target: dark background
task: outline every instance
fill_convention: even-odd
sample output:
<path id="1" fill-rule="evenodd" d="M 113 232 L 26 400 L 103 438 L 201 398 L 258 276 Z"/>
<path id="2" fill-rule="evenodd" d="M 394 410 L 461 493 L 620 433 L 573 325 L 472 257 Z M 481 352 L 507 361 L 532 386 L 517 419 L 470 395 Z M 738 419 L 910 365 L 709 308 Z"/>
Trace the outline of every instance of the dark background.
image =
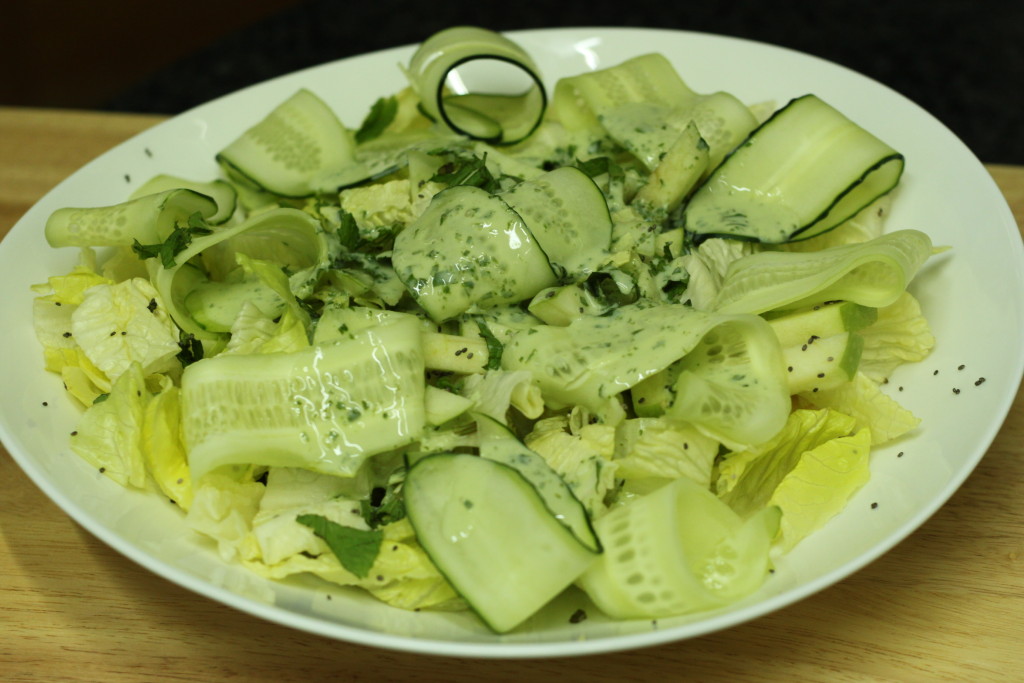
<path id="1" fill-rule="evenodd" d="M 572 26 L 623 26 L 673 28 L 736 36 L 781 45 L 822 57 L 859 71 L 905 94 L 949 126 L 985 163 L 1024 163 L 1024 2 L 987 0 L 878 1 L 810 0 L 673 2 L 669 0 L 469 2 L 458 0 L 413 3 L 393 0 L 251 0 L 247 2 L 179 0 L 172 5 L 134 1 L 84 2 L 45 0 L 6 10 L 8 20 L 0 30 L 0 65 L 15 66 L 0 81 L 0 104 L 91 108 L 174 114 L 231 91 L 300 68 L 365 52 L 421 41 L 437 30 L 456 24 L 474 24 L 498 30 Z"/>

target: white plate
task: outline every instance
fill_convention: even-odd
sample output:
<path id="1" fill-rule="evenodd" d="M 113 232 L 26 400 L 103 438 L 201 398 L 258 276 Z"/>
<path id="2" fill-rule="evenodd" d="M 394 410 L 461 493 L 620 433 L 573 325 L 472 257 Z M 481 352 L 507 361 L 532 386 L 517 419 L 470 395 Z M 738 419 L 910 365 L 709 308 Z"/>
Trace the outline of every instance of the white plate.
<path id="1" fill-rule="evenodd" d="M 157 497 L 122 489 L 71 453 L 67 440 L 77 417 L 56 376 L 43 372 L 40 348 L 32 334 L 30 285 L 69 269 L 76 257 L 71 250 L 51 250 L 41 230 L 50 211 L 66 206 L 120 203 L 136 185 L 159 171 L 200 179 L 215 177 L 214 153 L 302 85 L 320 94 L 350 127 L 358 124 L 373 101 L 406 85 L 398 64 L 407 62 L 414 47 L 383 51 L 298 72 L 241 91 L 199 107 L 143 133 L 96 159 L 55 188 L 20 220 L 0 246 L 0 277 L 5 297 L 0 322 L 5 338 L 0 434 L 7 449 L 38 486 L 73 518 L 109 545 L 154 572 L 197 593 L 271 621 L 347 641 L 414 652 L 477 657 L 564 656 L 635 648 L 699 635 L 743 622 L 783 607 L 839 581 L 886 552 L 922 524 L 959 487 L 984 454 L 1008 412 L 1024 368 L 1024 258 L 1017 228 L 1005 201 L 982 165 L 948 129 L 912 102 L 876 82 L 831 63 L 788 50 L 736 39 L 677 31 L 585 28 L 510 33 L 537 61 L 550 88 L 558 77 L 611 65 L 645 52 L 658 51 L 669 57 L 692 88 L 703 93 L 724 89 L 751 103 L 765 100 L 784 101 L 812 91 L 906 155 L 908 167 L 888 226 L 923 229 L 952 252 L 932 260 L 912 286 L 939 338 L 934 354 L 922 364 L 902 367 L 886 388 L 924 421 L 918 433 L 873 454 L 872 478 L 843 513 L 787 556 L 757 595 L 718 612 L 658 621 L 610 622 L 589 609 L 589 618 L 575 625 L 568 620 L 582 598 L 570 594 L 512 635 L 491 635 L 470 615 L 410 613 L 385 606 L 368 597 L 315 583 L 273 584 L 220 560 L 212 548 L 185 528 L 178 510 Z"/>

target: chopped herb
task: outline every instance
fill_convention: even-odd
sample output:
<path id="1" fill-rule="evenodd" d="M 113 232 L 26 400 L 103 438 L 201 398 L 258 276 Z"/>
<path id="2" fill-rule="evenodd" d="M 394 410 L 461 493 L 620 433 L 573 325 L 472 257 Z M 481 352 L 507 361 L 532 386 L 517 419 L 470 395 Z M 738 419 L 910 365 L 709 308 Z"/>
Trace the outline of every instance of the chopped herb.
<path id="1" fill-rule="evenodd" d="M 159 258 L 164 268 L 173 268 L 176 264 L 175 258 L 190 245 L 194 236 L 210 234 L 212 232 L 201 215 L 197 211 L 189 217 L 186 225 L 177 225 L 163 243 L 144 245 L 135 239 L 131 249 L 142 259 Z"/>
<path id="2" fill-rule="evenodd" d="M 93 401 L 93 405 L 106 401 L 109 397 L 109 392 L 107 393 L 102 393 L 97 396 Z"/>
<path id="3" fill-rule="evenodd" d="M 384 534 L 378 530 L 363 530 L 338 524 L 322 516 L 313 514 L 304 514 L 296 517 L 296 521 L 312 529 L 317 536 L 323 539 L 344 568 L 360 578 L 365 578 L 369 573 L 377 557 Z"/>
<path id="4" fill-rule="evenodd" d="M 403 519 L 406 515 L 403 498 L 395 487 L 375 487 L 368 498 L 361 501 L 359 513 L 371 528 L 377 528 Z"/>
<path id="5" fill-rule="evenodd" d="M 478 187 L 488 192 L 493 193 L 500 190 L 500 184 L 486 166 L 486 154 L 480 157 L 474 155 L 460 156 L 455 160 L 442 165 L 431 179 L 431 181 L 440 182 L 450 186 L 465 185 Z"/>
<path id="6" fill-rule="evenodd" d="M 485 322 L 481 321 L 477 321 L 478 328 L 482 337 L 484 338 L 488 351 L 488 360 L 484 368 L 491 370 L 501 369 L 501 361 L 504 348 L 502 343 L 497 339 Z"/>
<path id="7" fill-rule="evenodd" d="M 201 342 L 192 334 L 181 331 L 179 334 L 179 340 L 178 344 L 181 350 L 176 356 L 183 367 L 203 358 L 203 347 Z"/>
<path id="8" fill-rule="evenodd" d="M 371 107 L 355 134 L 356 143 L 363 143 L 379 137 L 395 118 L 398 110 L 398 104 L 395 96 L 380 97 Z"/>

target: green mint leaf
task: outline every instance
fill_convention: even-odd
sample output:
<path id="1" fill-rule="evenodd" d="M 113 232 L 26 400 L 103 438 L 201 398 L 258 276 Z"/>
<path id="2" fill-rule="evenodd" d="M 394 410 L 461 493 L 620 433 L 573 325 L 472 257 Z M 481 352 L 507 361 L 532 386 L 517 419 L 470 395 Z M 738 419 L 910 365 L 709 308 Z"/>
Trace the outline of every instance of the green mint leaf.
<path id="1" fill-rule="evenodd" d="M 135 240 L 132 246 L 133 251 L 142 259 L 155 258 L 160 258 L 162 265 L 166 268 L 174 268 L 177 255 L 187 248 L 195 235 L 206 235 L 212 232 L 205 220 L 200 213 L 196 212 L 190 215 L 185 226 L 177 225 L 163 243 L 144 245 Z"/>
<path id="2" fill-rule="evenodd" d="M 404 504 L 404 500 L 394 487 L 378 487 L 373 489 L 371 495 L 360 503 L 361 507 L 360 511 L 362 516 L 369 526 L 374 529 L 403 519 L 406 515 Z"/>
<path id="3" fill-rule="evenodd" d="M 477 325 L 480 333 L 484 339 L 488 350 L 488 361 L 485 368 L 491 370 L 496 370 L 501 368 L 501 360 L 503 352 L 503 345 L 495 336 L 484 321 L 477 321 Z"/>
<path id="4" fill-rule="evenodd" d="M 592 178 L 605 174 L 613 177 L 622 174 L 622 169 L 613 160 L 606 156 L 592 158 L 584 161 L 576 159 L 575 166 Z"/>
<path id="5" fill-rule="evenodd" d="M 340 210 L 339 216 L 340 222 L 336 233 L 341 244 L 348 249 L 352 250 L 356 248 L 360 241 L 360 235 L 357 224 L 354 217 L 348 211 Z"/>
<path id="6" fill-rule="evenodd" d="M 195 338 L 194 334 L 179 331 L 179 340 L 178 344 L 181 350 L 176 356 L 183 367 L 203 358 L 204 350 L 201 342 Z"/>
<path id="7" fill-rule="evenodd" d="M 486 155 L 479 157 L 474 155 L 468 156 L 462 156 L 441 166 L 430 181 L 440 182 L 450 186 L 463 185 L 475 186 L 485 190 L 490 193 L 494 193 L 500 190 L 500 184 L 486 166 Z"/>
<path id="8" fill-rule="evenodd" d="M 370 110 L 355 134 L 356 143 L 363 143 L 379 137 L 395 118 L 398 107 L 397 99 L 393 96 L 380 98 L 371 106 Z"/>
<path id="9" fill-rule="evenodd" d="M 296 521 L 312 529 L 317 536 L 323 539 L 344 568 L 359 578 L 365 578 L 369 573 L 377 557 L 383 538 L 383 532 L 376 530 L 362 530 L 338 524 L 320 515 L 304 514 L 296 517 Z"/>

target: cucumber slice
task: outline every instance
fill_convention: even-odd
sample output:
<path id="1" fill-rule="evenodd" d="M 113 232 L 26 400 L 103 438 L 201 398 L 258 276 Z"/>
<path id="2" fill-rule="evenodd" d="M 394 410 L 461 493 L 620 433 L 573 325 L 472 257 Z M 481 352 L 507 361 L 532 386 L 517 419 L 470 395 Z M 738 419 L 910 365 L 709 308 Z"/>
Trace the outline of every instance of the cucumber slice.
<path id="1" fill-rule="evenodd" d="M 470 186 L 454 186 L 439 192 L 420 216 L 395 237 L 392 262 L 398 276 L 428 315 L 437 322 L 452 318 L 473 308 L 484 309 L 525 300 L 555 283 L 556 277 L 546 256 L 520 216 L 501 199 L 479 188 Z"/>
<path id="2" fill-rule="evenodd" d="M 132 193 L 130 199 L 181 188 L 190 190 L 207 196 L 214 200 L 217 206 L 217 212 L 206 219 L 209 224 L 216 225 L 224 223 L 234 214 L 238 201 L 238 194 L 235 188 L 229 183 L 223 180 L 216 180 L 207 182 L 187 180 L 176 176 L 165 174 L 158 174 L 146 182 Z"/>
<path id="3" fill-rule="evenodd" d="M 420 543 L 442 574 L 490 628 L 499 633 L 511 631 L 570 585 L 596 558 L 548 509 L 537 491 L 517 470 L 499 462 L 467 454 L 435 454 L 418 460 L 408 471 L 403 488 L 407 515 Z"/>
<path id="4" fill-rule="evenodd" d="M 207 331 L 219 333 L 230 332 L 235 321 L 246 302 L 251 303 L 267 316 L 276 317 L 285 311 L 286 304 L 274 290 L 258 279 L 254 278 L 239 282 L 215 282 L 207 280 L 192 288 L 183 299 L 185 309 L 194 321 Z"/>
<path id="5" fill-rule="evenodd" d="M 652 392 L 644 387 L 668 387 L 662 406 L 675 405 L 672 416 L 711 432 L 720 440 L 750 442 L 768 438 L 784 424 L 791 406 L 779 346 L 768 324 L 756 316 L 726 316 L 702 313 L 687 306 L 675 304 L 651 305 L 625 305 L 600 318 L 584 317 L 564 327 L 543 326 L 516 335 L 506 346 L 501 361 L 506 370 L 530 370 L 552 408 L 581 405 L 611 424 L 623 418 L 617 395 L 632 388 L 634 402 Z M 684 373 L 689 394 L 684 400 L 675 400 L 677 384 Z M 663 371 L 686 358 L 667 379 Z"/>
<path id="6" fill-rule="evenodd" d="M 757 590 L 767 575 L 769 563 L 768 550 L 780 524 L 778 508 L 766 508 L 744 521 L 714 494 L 684 476 L 645 496 L 612 510 L 596 522 L 597 531 L 606 550 L 576 582 L 603 612 L 614 618 L 653 618 L 679 615 L 726 604 Z"/>
<path id="7" fill-rule="evenodd" d="M 182 428 L 190 469 L 195 480 L 220 466 L 242 464 L 299 467 L 337 476 L 354 476 L 367 457 L 411 443 L 421 433 L 425 420 L 424 397 L 424 369 L 417 318 L 404 315 L 382 325 L 360 331 L 349 340 L 289 353 L 242 355 L 220 355 L 198 361 L 186 367 L 181 380 Z"/>
<path id="8" fill-rule="evenodd" d="M 372 173 L 356 160 L 354 135 L 341 122 L 326 103 L 309 90 L 301 89 L 216 155 L 216 159 L 230 176 L 244 178 L 262 190 L 285 197 L 306 197 L 322 192 L 332 192 L 345 185 L 367 178 Z"/>
<path id="9" fill-rule="evenodd" d="M 713 310 L 725 313 L 760 313 L 784 309 L 791 310 L 834 300 L 851 301 L 861 305 L 879 308 L 890 305 L 901 296 L 920 268 L 933 253 L 933 246 L 927 234 L 916 230 L 904 229 L 885 234 L 865 242 L 832 247 L 812 252 L 759 251 L 737 259 L 730 264 L 712 305 Z"/>
<path id="10" fill-rule="evenodd" d="M 774 436 L 785 424 L 791 409 L 790 395 L 779 346 L 769 326 L 757 316 L 738 316 L 721 323 L 702 337 L 699 343 L 676 364 L 674 370 L 678 375 L 673 388 L 674 399 L 665 414 L 670 418 L 693 424 L 707 434 L 732 447 L 760 443 Z"/>
<path id="11" fill-rule="evenodd" d="M 217 204 L 209 196 L 187 189 L 174 189 L 140 197 L 113 206 L 80 208 L 67 207 L 56 210 L 49 217 L 45 226 L 45 237 L 51 247 L 86 247 L 119 246 L 130 247 L 137 242 L 146 245 L 161 243 L 171 234 L 177 225 L 185 223 L 192 214 L 198 213 L 205 219 L 218 214 Z"/>
<path id="12" fill-rule="evenodd" d="M 492 417 L 477 413 L 476 417 L 478 428 L 480 457 L 500 462 L 517 470 L 535 489 L 552 515 L 566 525 L 581 544 L 596 553 L 601 552 L 601 545 L 591 525 L 590 518 L 584 507 L 565 482 L 540 455 L 527 448 L 506 426 Z"/>
<path id="13" fill-rule="evenodd" d="M 542 121 L 547 104 L 545 89 L 536 64 L 520 46 L 498 33 L 477 27 L 462 26 L 439 31 L 423 42 L 414 54 L 406 71 L 410 84 L 420 98 L 423 112 L 433 120 L 440 121 L 454 132 L 496 144 L 513 144 L 527 138 Z M 507 91 L 487 92 L 473 91 L 477 80 L 484 80 L 488 89 L 507 88 Z M 482 66 L 488 69 L 477 74 L 471 73 Z"/>
<path id="14" fill-rule="evenodd" d="M 219 229 L 211 234 L 195 238 L 176 258 L 176 265 L 168 269 L 158 265 L 152 279 L 174 321 L 185 333 L 192 334 L 201 339 L 207 339 L 220 334 L 205 326 L 211 323 L 216 327 L 224 327 L 229 308 L 222 309 L 221 315 L 210 315 L 204 324 L 194 317 L 194 311 L 202 310 L 201 297 L 190 305 L 187 300 L 192 291 L 204 281 L 212 279 L 209 275 L 226 275 L 235 265 L 239 254 L 256 259 L 271 256 L 289 270 L 300 271 L 326 262 L 328 253 L 327 243 L 319 223 L 313 216 L 298 209 L 280 208 L 258 213 L 243 223 Z M 196 277 L 196 262 L 202 260 L 215 272 L 208 274 L 202 272 Z"/>
<path id="15" fill-rule="evenodd" d="M 565 270 L 569 278 L 577 279 L 596 269 L 606 257 L 610 247 L 612 232 L 612 222 L 604 195 L 591 178 L 577 167 L 565 166 L 520 183 L 500 197 L 520 215 L 552 264 Z"/>
<path id="16" fill-rule="evenodd" d="M 783 349 L 784 362 L 786 363 L 790 394 L 822 391 L 835 388 L 852 380 L 856 375 L 864 346 L 864 338 L 856 333 L 845 332 L 822 338 L 811 337 L 799 345 L 790 346 Z"/>
<path id="17" fill-rule="evenodd" d="M 714 236 L 778 243 L 809 238 L 834 228 L 895 187 L 899 181 L 904 167 L 903 156 L 814 95 L 806 95 L 792 101 L 760 126 L 704 182 L 684 208 L 683 221 L 687 231 L 699 240 Z"/>
<path id="18" fill-rule="evenodd" d="M 813 339 L 829 337 L 845 332 L 855 332 L 868 327 L 878 319 L 878 308 L 847 302 L 827 302 L 766 317 L 783 348 L 806 344 Z"/>

